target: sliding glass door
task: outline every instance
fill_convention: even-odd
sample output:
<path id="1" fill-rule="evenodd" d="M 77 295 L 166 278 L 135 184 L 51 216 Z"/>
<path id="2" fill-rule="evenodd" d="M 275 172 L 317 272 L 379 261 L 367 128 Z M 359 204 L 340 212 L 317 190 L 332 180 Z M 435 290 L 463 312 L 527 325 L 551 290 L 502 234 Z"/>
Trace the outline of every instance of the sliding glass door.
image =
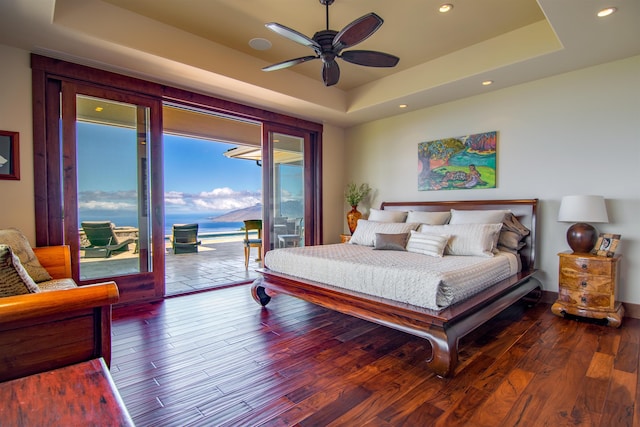
<path id="1" fill-rule="evenodd" d="M 268 195 L 265 206 L 267 237 L 266 250 L 287 247 L 295 247 L 319 243 L 321 230 L 316 221 L 316 211 L 321 201 L 319 177 L 316 173 L 319 167 L 319 151 L 313 141 L 311 133 L 266 123 L 264 127 L 263 161 L 264 192 Z"/>
<path id="2" fill-rule="evenodd" d="M 85 280 L 150 271 L 151 247 L 149 200 L 149 130 L 149 107 L 81 95 L 76 95 L 77 109 L 76 118 L 77 213 L 80 237 L 80 279 Z"/>
<path id="3" fill-rule="evenodd" d="M 124 75 L 32 54 L 34 197 L 36 223 L 35 245 L 40 246 L 67 244 L 71 247 L 73 277 L 83 285 L 114 278 L 118 285 L 121 303 L 162 298 L 165 294 L 164 162 L 163 134 L 165 114 L 168 134 L 208 139 L 237 146 L 229 157 L 252 158 L 252 166 L 261 173 L 262 187 L 255 190 L 262 198 L 262 211 L 251 215 L 263 216 L 263 250 L 284 246 L 317 244 L 322 242 L 322 125 L 302 119 Z M 170 120 L 183 118 L 163 113 L 163 102 L 180 108 L 211 113 L 228 120 L 225 126 Z M 90 240 L 89 236 L 98 233 L 90 227 L 101 228 L 107 237 Z M 108 262 L 114 264 L 103 270 L 96 268 Z M 240 122 L 252 126 L 231 126 Z"/>
<path id="4" fill-rule="evenodd" d="M 160 149 L 159 141 L 152 145 L 151 113 L 158 103 L 130 95 L 71 84 L 63 84 L 62 96 L 63 200 L 63 216 L 65 243 L 70 245 L 78 280 L 83 283 L 87 283 L 116 278 L 119 286 L 123 290 L 129 287 L 149 295 L 156 294 L 153 274 L 157 268 L 161 274 L 163 263 L 155 262 L 155 257 L 164 258 L 164 236 L 160 228 L 153 228 L 152 200 L 159 194 L 152 194 L 154 164 L 152 153 Z M 155 203 L 162 210 L 162 203 Z"/>

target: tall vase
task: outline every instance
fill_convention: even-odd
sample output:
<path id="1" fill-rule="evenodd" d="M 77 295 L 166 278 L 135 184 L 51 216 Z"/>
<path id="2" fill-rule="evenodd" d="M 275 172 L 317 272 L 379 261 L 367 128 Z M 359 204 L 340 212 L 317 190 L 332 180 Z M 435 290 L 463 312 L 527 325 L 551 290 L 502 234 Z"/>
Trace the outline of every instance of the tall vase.
<path id="1" fill-rule="evenodd" d="M 353 234 L 357 226 L 357 221 L 362 217 L 362 213 L 357 210 L 357 205 L 353 205 L 351 210 L 347 213 L 347 221 L 350 232 Z"/>

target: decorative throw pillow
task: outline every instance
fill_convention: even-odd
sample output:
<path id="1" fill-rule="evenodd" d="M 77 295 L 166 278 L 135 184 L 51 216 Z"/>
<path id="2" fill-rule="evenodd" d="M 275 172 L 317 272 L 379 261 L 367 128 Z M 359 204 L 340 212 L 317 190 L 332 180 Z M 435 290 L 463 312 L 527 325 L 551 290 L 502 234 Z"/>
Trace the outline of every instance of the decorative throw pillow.
<path id="1" fill-rule="evenodd" d="M 0 244 L 5 244 L 11 247 L 13 253 L 17 255 L 22 265 L 36 283 L 53 279 L 41 265 L 33 251 L 26 237 L 21 231 L 13 228 L 0 230 Z"/>
<path id="2" fill-rule="evenodd" d="M 450 211 L 440 212 L 409 211 L 406 222 L 411 222 L 432 225 L 441 225 L 445 224 L 449 221 L 450 215 Z"/>
<path id="3" fill-rule="evenodd" d="M 493 257 L 497 244 L 498 238 L 502 223 L 497 224 L 461 224 L 433 226 L 424 225 L 421 230 L 423 232 L 434 234 L 447 234 L 451 236 L 445 249 L 445 254 L 465 256 L 474 256 Z"/>
<path id="4" fill-rule="evenodd" d="M 12 253 L 11 246 L 0 244 L 0 297 L 12 296 L 39 292 L 38 287 L 28 274 L 21 264 L 19 259 L 16 255 Z"/>
<path id="5" fill-rule="evenodd" d="M 511 231 L 501 230 L 497 244 L 497 248 L 502 251 L 516 253 L 525 246 L 525 242 L 521 241 L 520 235 Z"/>
<path id="6" fill-rule="evenodd" d="M 371 208 L 368 219 L 369 221 L 386 222 L 393 222 L 397 223 L 401 222 L 405 222 L 407 215 L 407 211 L 402 211 L 382 210 Z"/>
<path id="7" fill-rule="evenodd" d="M 418 232 L 412 230 L 407 245 L 406 250 L 410 252 L 418 253 L 436 257 L 442 257 L 446 246 L 450 236 L 445 234 L 437 234 Z"/>
<path id="8" fill-rule="evenodd" d="M 451 209 L 451 218 L 448 224 L 496 224 L 502 222 L 506 214 L 510 212 L 509 210 L 461 210 Z"/>
<path id="9" fill-rule="evenodd" d="M 408 233 L 394 234 L 390 234 L 376 233 L 376 236 L 374 246 L 374 250 L 387 250 L 406 251 L 405 247 L 407 242 Z"/>
<path id="10" fill-rule="evenodd" d="M 398 234 L 407 233 L 417 228 L 418 224 L 414 223 L 403 223 L 381 222 L 377 222 L 360 219 L 357 223 L 357 227 L 348 243 L 367 246 L 374 246 L 376 237 L 376 233 L 391 234 Z"/>
<path id="11" fill-rule="evenodd" d="M 530 234 L 530 230 L 523 226 L 515 216 L 510 212 L 505 215 L 497 246 L 499 250 L 516 253 L 525 246 L 524 239 Z"/>

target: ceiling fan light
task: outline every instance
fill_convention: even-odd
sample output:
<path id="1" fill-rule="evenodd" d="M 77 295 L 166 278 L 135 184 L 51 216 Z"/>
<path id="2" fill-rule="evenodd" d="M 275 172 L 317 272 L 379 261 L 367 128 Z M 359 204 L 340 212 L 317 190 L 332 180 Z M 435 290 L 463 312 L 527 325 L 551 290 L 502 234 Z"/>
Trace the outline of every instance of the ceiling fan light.
<path id="1" fill-rule="evenodd" d="M 443 4 L 438 8 L 439 12 L 444 13 L 446 13 L 452 10 L 453 9 L 453 5 L 451 4 Z"/>

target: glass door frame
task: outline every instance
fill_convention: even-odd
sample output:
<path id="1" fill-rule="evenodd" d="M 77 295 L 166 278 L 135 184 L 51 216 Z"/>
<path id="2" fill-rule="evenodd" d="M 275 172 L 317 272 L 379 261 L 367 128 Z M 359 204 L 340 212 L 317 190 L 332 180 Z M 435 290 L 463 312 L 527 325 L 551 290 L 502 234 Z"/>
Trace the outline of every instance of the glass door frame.
<path id="1" fill-rule="evenodd" d="M 75 277 L 80 277 L 80 259 L 78 207 L 77 193 L 78 175 L 77 171 L 78 165 L 76 156 L 77 150 L 77 102 L 78 96 L 84 96 L 127 104 L 137 107 L 136 134 L 136 151 L 139 156 L 139 144 L 144 143 L 147 154 L 142 163 L 139 157 L 135 163 L 139 164 L 137 190 L 142 197 L 138 202 L 145 210 L 151 221 L 147 220 L 151 227 L 151 231 L 144 227 L 139 227 L 140 233 L 137 245 L 140 271 L 131 275 L 144 274 L 154 271 L 157 267 L 154 255 L 164 255 L 164 233 L 156 234 L 158 230 L 153 227 L 153 215 L 149 198 L 153 200 L 150 189 L 157 187 L 157 183 L 153 182 L 149 179 L 149 169 L 155 170 L 154 154 L 162 148 L 160 142 L 155 138 L 151 137 L 150 111 L 158 107 L 157 102 L 147 98 L 73 83 L 63 82 L 62 87 L 62 123 L 63 171 L 64 228 L 65 242 L 70 246 L 72 259 L 72 268 Z M 149 115 L 141 116 L 140 108 L 148 109 Z M 80 280 L 81 283 L 96 282 L 92 280 Z M 150 238 L 152 245 L 151 249 L 147 243 Z M 140 129 L 140 122 L 145 125 L 144 129 Z M 140 218 L 140 207 L 136 210 Z M 153 264 L 149 265 L 150 258 Z"/>
<path id="2" fill-rule="evenodd" d="M 73 280 L 82 285 L 109 280 L 116 280 L 121 294 L 126 294 L 128 299 L 153 299 L 164 295 L 164 241 L 163 214 L 164 204 L 151 202 L 155 200 L 163 200 L 162 161 L 162 106 L 160 100 L 108 88 L 91 86 L 71 81 L 63 81 L 52 90 L 58 90 L 60 127 L 58 143 L 48 144 L 48 161 L 59 166 L 60 175 L 48 182 L 53 188 L 57 187 L 60 205 L 48 204 L 49 209 L 58 211 L 49 213 L 48 229 L 58 236 L 58 242 L 49 244 L 64 244 L 70 247 Z M 80 280 L 80 247 L 77 196 L 76 119 L 77 112 L 76 103 L 77 95 L 82 95 L 135 105 L 149 109 L 149 157 L 146 165 L 152 170 L 149 174 L 150 199 L 148 201 L 151 230 L 151 271 L 85 280 Z M 139 256 L 148 260 L 148 250 L 141 244 Z M 141 268 L 149 267 L 148 262 L 140 263 Z M 48 178 L 54 178 L 53 174 Z"/>
<path id="3" fill-rule="evenodd" d="M 263 126 L 262 148 L 263 172 L 263 252 L 272 247 L 277 247 L 277 242 L 272 242 L 273 237 L 271 232 L 274 224 L 274 201 L 271 196 L 275 191 L 274 151 L 273 134 L 282 134 L 289 135 L 303 139 L 304 143 L 303 155 L 304 169 L 304 235 L 303 239 L 305 246 L 320 244 L 322 240 L 322 223 L 321 219 L 322 195 L 322 153 L 321 146 L 317 140 L 318 136 L 316 133 L 275 123 L 265 122 Z M 268 199 L 264 195 L 269 195 Z"/>

